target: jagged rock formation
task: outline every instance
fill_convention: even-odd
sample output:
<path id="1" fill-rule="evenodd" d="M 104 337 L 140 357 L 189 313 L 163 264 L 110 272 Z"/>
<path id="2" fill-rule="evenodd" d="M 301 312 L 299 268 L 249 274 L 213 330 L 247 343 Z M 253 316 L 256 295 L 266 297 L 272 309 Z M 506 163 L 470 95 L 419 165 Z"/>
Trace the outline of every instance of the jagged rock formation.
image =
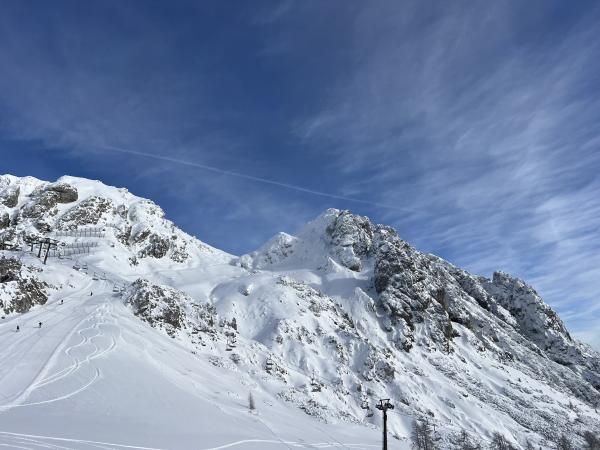
<path id="1" fill-rule="evenodd" d="M 98 225 L 104 214 L 110 212 L 113 207 L 112 200 L 96 196 L 91 196 L 81 202 L 69 210 L 61 216 L 57 224 L 58 229 L 74 230 L 78 227 L 93 225 Z"/>
<path id="2" fill-rule="evenodd" d="M 78 196 L 76 188 L 64 182 L 52 184 L 43 184 L 35 188 L 29 195 L 32 200 L 20 210 L 20 215 L 22 219 L 35 219 L 34 223 L 36 228 L 41 231 L 49 231 L 51 226 L 48 222 L 48 218 L 57 215 L 59 211 L 56 205 L 64 203 L 71 203 L 77 200 Z"/>
<path id="3" fill-rule="evenodd" d="M 326 228 L 326 234 L 330 239 L 330 243 L 334 256 L 339 260 L 341 264 L 353 271 L 360 271 L 362 268 L 362 260 L 367 257 L 372 248 L 374 233 L 374 227 L 368 218 L 351 214 L 349 211 L 341 211 L 335 218 Z"/>
<path id="4" fill-rule="evenodd" d="M 48 299 L 46 289 L 50 286 L 36 277 L 35 271 L 31 268 L 23 266 L 21 262 L 15 258 L 8 258 L 2 257 L 0 260 L 0 309 L 4 315 L 15 312 L 20 313 L 28 311 L 32 306 L 37 305 L 45 304 Z"/>
<path id="5" fill-rule="evenodd" d="M 8 228 L 10 225 L 10 217 L 8 212 L 0 210 L 0 230 Z"/>
<path id="6" fill-rule="evenodd" d="M 14 208 L 18 203 L 19 198 L 20 190 L 19 186 L 12 186 L 7 184 L 3 186 L 4 183 L 0 183 L 0 203 L 6 207 L 10 208 Z"/>
<path id="7" fill-rule="evenodd" d="M 415 380 L 398 380 L 398 375 L 411 369 L 419 373 L 421 364 L 412 365 L 406 361 L 425 361 L 462 390 L 464 395 L 504 411 L 521 426 L 551 438 L 546 426 L 549 419 L 544 402 L 555 403 L 547 397 L 537 397 L 540 402 L 527 403 L 527 414 L 514 402 L 529 390 L 522 384 L 509 384 L 500 398 L 483 384 L 475 382 L 477 374 L 460 366 L 478 367 L 483 363 L 478 358 L 517 370 L 528 377 L 591 406 L 600 403 L 598 380 L 600 372 L 600 356 L 585 345 L 573 340 L 555 312 L 525 283 L 500 272 L 495 273 L 492 279 L 472 275 L 435 256 L 419 252 L 400 238 L 393 228 L 373 224 L 365 218 L 343 211 L 329 210 L 299 232 L 298 237 L 280 234 L 257 252 L 241 257 L 239 262 L 244 267 L 275 271 L 292 267 L 317 269 L 322 280 L 330 277 L 343 278 L 346 269 L 348 282 L 358 276 L 364 279 L 359 294 L 340 300 L 356 325 L 356 334 L 349 340 L 339 338 L 340 330 L 332 331 L 333 341 L 340 341 L 343 357 L 336 357 L 337 371 L 358 374 L 358 378 L 343 384 L 349 389 L 356 383 L 369 383 L 369 391 L 385 393 L 401 403 L 407 402 L 405 391 Z M 310 361 L 310 344 L 320 341 L 316 330 L 305 330 L 285 323 L 286 338 L 309 343 L 303 357 Z M 553 415 L 552 421 L 563 430 L 575 426 Z M 380 339 L 374 339 L 373 329 L 384 331 Z M 457 405 L 455 399 L 440 399 L 445 404 Z M 281 336 L 275 343 L 287 342 Z M 326 351 L 314 349 L 318 355 Z"/>
<path id="8" fill-rule="evenodd" d="M 134 314 L 152 326 L 162 329 L 171 337 L 182 335 L 191 340 L 194 345 L 205 346 L 207 340 L 216 341 L 218 336 L 224 332 L 217 327 L 219 320 L 215 307 L 208 303 L 196 303 L 191 297 L 180 291 L 168 286 L 155 284 L 145 279 L 140 278 L 130 285 L 124 296 L 124 302 L 131 306 Z"/>
<path id="9" fill-rule="evenodd" d="M 138 265 L 140 260 L 147 258 L 161 259 L 166 258 L 172 261 L 181 263 L 189 261 L 191 257 L 203 253 L 223 254 L 178 230 L 164 215 L 163 210 L 151 201 L 132 196 L 126 189 L 112 189 L 97 182 L 89 195 L 89 181 L 71 177 L 63 177 L 54 183 L 48 183 L 30 177 L 20 178 L 5 175 L 0 177 L 0 224 L 0 230 L 10 230 L 11 239 L 17 240 L 26 236 L 44 236 L 55 231 L 73 231 L 90 227 L 102 227 L 130 252 L 129 259 L 132 265 Z M 82 186 L 85 194 L 81 195 L 78 186 Z"/>

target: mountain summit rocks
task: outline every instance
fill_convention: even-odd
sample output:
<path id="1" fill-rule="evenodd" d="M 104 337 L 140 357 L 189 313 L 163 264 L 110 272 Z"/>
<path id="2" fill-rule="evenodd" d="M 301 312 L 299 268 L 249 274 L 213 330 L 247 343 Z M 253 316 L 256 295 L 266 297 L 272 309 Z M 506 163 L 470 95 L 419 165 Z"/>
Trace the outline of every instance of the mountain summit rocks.
<path id="1" fill-rule="evenodd" d="M 149 200 L 139 198 L 131 194 L 125 189 L 117 189 L 106 186 L 99 182 L 73 177 L 63 177 L 53 184 L 30 177 L 19 178 L 8 175 L 0 176 L 0 239 L 14 241 L 26 235 L 38 236 L 93 227 L 100 228 L 116 238 L 117 243 L 127 248 L 129 264 L 134 265 L 144 258 L 167 259 L 176 262 L 184 262 L 201 253 L 223 254 L 176 228 L 172 222 L 166 219 L 161 208 Z"/>

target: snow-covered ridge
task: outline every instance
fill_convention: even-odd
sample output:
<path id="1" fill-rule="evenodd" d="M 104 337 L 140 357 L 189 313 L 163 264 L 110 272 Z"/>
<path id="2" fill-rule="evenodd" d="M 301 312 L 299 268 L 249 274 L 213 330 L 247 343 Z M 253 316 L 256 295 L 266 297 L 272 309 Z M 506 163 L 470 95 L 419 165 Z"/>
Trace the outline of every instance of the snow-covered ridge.
<path id="1" fill-rule="evenodd" d="M 160 207 L 149 200 L 137 197 L 124 188 L 119 189 L 107 186 L 100 182 L 69 176 L 63 176 L 53 183 L 46 182 L 30 177 L 20 178 L 3 174 L 0 178 L 0 240 L 10 241 L 27 236 L 37 237 L 50 233 L 86 227 L 101 227 L 118 239 L 118 243 L 131 254 L 128 258 L 130 265 L 138 264 L 140 259 L 151 258 L 159 260 L 164 258 L 181 263 L 188 262 L 208 254 L 225 259 L 230 259 L 229 255 L 206 244 L 176 228 L 172 222 L 166 219 L 163 211 Z"/>
<path id="2" fill-rule="evenodd" d="M 387 372 L 393 381 L 380 378 L 375 380 L 383 388 L 378 395 L 390 394 L 390 386 L 403 386 L 395 400 L 402 402 L 403 391 L 415 381 L 397 378 L 411 365 L 402 355 L 407 356 L 412 363 L 424 357 L 427 362 L 417 364 L 417 371 L 431 364 L 456 386 L 461 386 L 485 404 L 493 400 L 491 391 L 472 389 L 474 380 L 489 378 L 490 364 L 514 368 L 524 375 L 515 378 L 530 377 L 589 405 L 597 405 L 600 400 L 600 356 L 588 346 L 572 339 L 558 315 L 524 282 L 501 272 L 494 273 L 492 279 L 472 275 L 435 256 L 419 252 L 401 239 L 391 227 L 374 224 L 364 217 L 354 215 L 347 211 L 329 210 L 303 228 L 297 237 L 280 234 L 256 252 L 240 258 L 239 263 L 244 267 L 284 272 L 305 280 L 326 292 L 339 295 L 339 301 L 355 320 L 368 330 L 368 341 L 374 349 L 390 356 L 373 356 L 372 361 L 386 360 Z M 520 399 L 521 393 L 510 393 L 510 387 L 504 387 L 505 405 L 496 404 L 521 426 L 543 434 L 546 412 L 528 403 L 527 415 L 505 398 Z M 342 278 L 349 287 L 355 286 L 361 295 L 353 295 L 338 288 Z M 355 360 L 358 364 L 350 365 L 347 371 L 358 374 L 367 361 Z M 448 409 L 439 404 L 426 413 L 448 415 Z M 346 359 L 351 361 L 362 352 L 349 347 Z M 460 361 L 471 369 L 453 367 L 452 361 Z M 362 372 L 361 380 L 370 378 Z M 355 302 L 364 302 L 361 309 Z M 303 356 L 310 360 L 310 351 Z M 561 422 L 565 429 L 571 425 Z M 514 385 L 520 391 L 524 386 Z M 483 361 L 474 355 L 484 356 Z"/>
<path id="3" fill-rule="evenodd" d="M 393 229 L 347 211 L 330 209 L 303 227 L 296 236 L 280 232 L 256 251 L 237 258 L 211 247 L 179 230 L 153 202 L 98 182 L 66 176 L 52 183 L 25 177 L 0 176 L 0 242 L 21 249 L 3 251 L 5 258 L 23 258 L 23 267 L 8 262 L 13 285 L 1 280 L 0 289 L 8 299 L 18 277 L 37 280 L 50 303 L 83 283 L 90 301 L 119 311 L 118 320 L 155 330 L 154 339 L 184 350 L 192 362 L 204 361 L 224 377 L 232 377 L 284 411 L 292 407 L 319 427 L 324 423 L 369 435 L 381 423 L 374 406 L 379 398 L 390 398 L 396 407 L 388 425 L 405 449 L 412 421 L 427 419 L 436 425 L 443 449 L 462 429 L 487 441 L 496 430 L 516 445 L 523 445 L 526 437 L 545 448 L 563 431 L 581 445 L 584 431 L 600 432 L 600 418 L 594 409 L 600 402 L 600 354 L 572 338 L 558 316 L 527 283 L 499 271 L 488 278 L 473 275 L 439 258 L 414 249 Z M 29 237 L 51 237 L 58 240 L 62 255 L 74 254 L 68 260 L 51 257 L 44 269 L 29 251 Z M 94 242 L 93 252 L 76 254 L 77 249 Z M 181 389 L 193 389 L 186 384 L 190 375 L 177 380 Z M 14 309 L 5 309 L 10 321 L 19 317 Z M 142 338 L 130 340 L 148 353 Z"/>

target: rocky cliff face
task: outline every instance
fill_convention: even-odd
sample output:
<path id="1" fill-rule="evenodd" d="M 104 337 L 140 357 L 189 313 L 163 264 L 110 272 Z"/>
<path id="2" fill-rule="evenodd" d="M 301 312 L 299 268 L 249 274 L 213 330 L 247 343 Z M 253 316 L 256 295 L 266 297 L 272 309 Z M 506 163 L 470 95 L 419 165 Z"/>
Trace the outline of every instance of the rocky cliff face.
<path id="1" fill-rule="evenodd" d="M 472 329 L 485 328 L 480 316 L 492 317 L 523 337 L 556 362 L 567 365 L 582 352 L 584 347 L 572 339 L 559 317 L 539 296 L 533 289 L 522 281 L 501 272 L 494 273 L 492 280 L 472 275 L 435 256 L 420 252 L 401 239 L 395 230 L 386 226 L 373 224 L 367 218 L 355 215 L 348 211 L 328 210 L 299 233 L 298 237 L 279 234 L 260 250 L 242 258 L 245 265 L 266 268 L 287 267 L 285 262 L 293 262 L 309 268 L 312 261 L 322 262 L 327 258 L 354 272 L 359 272 L 364 269 L 375 292 L 376 305 L 383 314 L 383 326 L 396 336 L 399 347 L 410 350 L 416 339 L 414 332 L 416 323 L 428 323 L 428 339 L 441 347 L 446 339 L 444 334 L 452 335 L 446 323 L 455 323 Z M 317 269 L 328 270 L 326 264 L 315 264 Z"/>
<path id="2" fill-rule="evenodd" d="M 20 192 L 19 186 L 11 185 L 7 183 L 0 183 L 0 203 L 8 208 L 13 208 L 17 206 Z"/>
<path id="3" fill-rule="evenodd" d="M 338 364 L 338 373 L 355 374 L 358 378 L 348 378 L 342 383 L 349 391 L 359 385 L 373 393 L 390 396 L 400 403 L 410 403 L 407 413 L 416 405 L 406 398 L 416 380 L 405 375 L 408 370 L 418 374 L 426 366 L 431 366 L 462 391 L 461 396 L 502 410 L 521 426 L 552 439 L 546 425 L 553 422 L 559 429 L 566 430 L 571 426 L 566 405 L 536 394 L 533 385 L 540 382 L 569 398 L 576 398 L 590 407 L 600 402 L 600 355 L 571 337 L 557 314 L 524 282 L 501 272 L 496 272 L 491 279 L 473 275 L 435 256 L 420 252 L 401 239 L 393 228 L 374 224 L 365 218 L 346 211 L 329 210 L 299 232 L 297 237 L 279 235 L 258 251 L 240 258 L 243 266 L 276 272 L 283 269 L 289 276 L 294 266 L 298 269 L 297 276 L 306 278 L 305 271 L 310 268 L 316 272 L 323 292 L 340 293 L 326 280 L 335 278 L 337 287 L 345 276 L 350 286 L 359 284 L 353 294 L 342 294 L 337 301 L 342 309 L 333 309 L 336 322 L 341 323 L 345 312 L 355 326 L 331 330 L 327 338 L 339 345 L 339 353 L 313 346 L 324 338 L 318 332 L 326 328 L 321 317 L 315 328 L 286 323 L 284 333 L 268 346 L 275 348 L 289 340 L 307 341 L 303 357 L 315 367 L 320 365 L 311 354 L 330 354 Z M 507 384 L 500 396 L 484 383 L 476 381 L 478 377 L 486 378 L 481 369 L 487 364 L 517 371 L 521 375 L 515 384 Z M 518 405 L 525 391 L 528 395 L 526 413 Z M 436 416 L 443 410 L 441 406 L 437 413 L 434 409 L 420 411 L 425 415 Z M 442 402 L 458 409 L 456 400 L 446 398 Z M 556 413 L 548 415 L 547 408 L 551 405 Z M 312 276 L 307 278 L 314 286 L 315 280 Z"/>
<path id="4" fill-rule="evenodd" d="M 166 219 L 161 208 L 149 200 L 141 199 L 131 194 L 125 189 L 109 188 L 101 183 L 72 177 L 63 177 L 53 184 L 29 177 L 21 178 L 6 175 L 0 177 L 0 238 L 13 243 L 25 236 L 50 236 L 56 232 L 99 227 L 117 236 L 119 242 L 131 252 L 130 261 L 133 266 L 143 258 L 166 259 L 176 262 L 185 262 L 190 260 L 191 256 L 204 252 L 219 252 L 182 232 Z"/>
<path id="5" fill-rule="evenodd" d="M 169 286 L 152 283 L 148 280 L 140 278 L 131 284 L 124 294 L 124 302 L 130 305 L 134 314 L 152 326 L 161 329 L 171 337 L 178 337 L 188 341 L 193 345 L 199 347 L 205 347 L 208 343 L 214 346 L 216 342 L 225 340 L 227 336 L 235 334 L 235 330 L 228 321 L 220 319 L 213 304 L 202 302 L 197 302 L 185 293 Z"/>
<path id="6" fill-rule="evenodd" d="M 17 258 L 8 258 L 2 257 L 0 260 L 0 312 L 5 315 L 15 312 L 20 313 L 28 311 L 32 306 L 45 304 L 48 298 L 47 294 L 48 284 L 38 279 L 35 269 L 24 266 Z"/>
<path id="7" fill-rule="evenodd" d="M 325 238 L 329 240 L 329 244 L 334 257 L 344 266 L 354 271 L 360 271 L 362 268 L 362 262 L 370 253 L 373 247 L 374 231 L 373 224 L 365 217 L 354 215 L 347 211 L 336 212 L 330 211 L 334 217 L 326 228 L 326 233 Z"/>

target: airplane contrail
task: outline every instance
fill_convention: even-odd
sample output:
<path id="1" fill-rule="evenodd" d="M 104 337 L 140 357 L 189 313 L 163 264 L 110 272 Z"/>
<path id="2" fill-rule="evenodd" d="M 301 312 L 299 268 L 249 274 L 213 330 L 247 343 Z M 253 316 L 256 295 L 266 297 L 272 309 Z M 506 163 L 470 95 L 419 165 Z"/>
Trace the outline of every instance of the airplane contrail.
<path id="1" fill-rule="evenodd" d="M 394 210 L 409 212 L 414 212 L 409 209 L 391 205 L 364 200 L 346 196 L 333 194 L 279 181 L 228 170 L 204 164 L 172 157 L 143 152 L 118 147 L 109 145 L 91 145 L 94 147 L 131 155 L 139 156 L 193 167 L 219 174 L 230 176 L 262 183 L 323 197 L 374 206 Z"/>

